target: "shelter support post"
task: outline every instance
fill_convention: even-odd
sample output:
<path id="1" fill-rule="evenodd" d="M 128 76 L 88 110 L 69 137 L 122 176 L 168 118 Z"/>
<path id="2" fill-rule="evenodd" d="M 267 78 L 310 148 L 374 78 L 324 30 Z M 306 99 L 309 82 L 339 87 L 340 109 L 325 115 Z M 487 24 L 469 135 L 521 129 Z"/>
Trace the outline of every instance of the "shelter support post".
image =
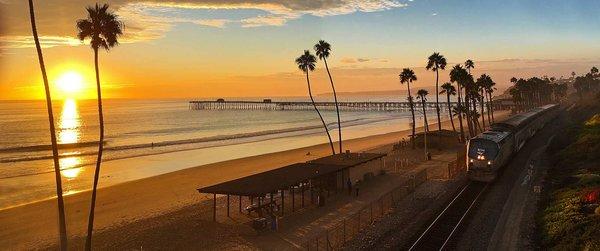
<path id="1" fill-rule="evenodd" d="M 305 189 L 305 185 L 303 184 L 301 189 L 302 195 L 301 194 L 302 200 L 301 205 L 303 209 L 304 206 L 304 201 L 305 201 L 304 199 L 305 195 L 304 197 Z"/>
<path id="2" fill-rule="evenodd" d="M 213 221 L 217 222 L 216 221 L 216 193 L 214 193 L 213 196 Z"/>
<path id="3" fill-rule="evenodd" d="M 227 217 L 231 216 L 230 215 L 230 196 L 228 193 L 227 198 Z"/>
<path id="4" fill-rule="evenodd" d="M 294 186 L 290 187 L 290 191 L 292 198 L 292 212 L 294 212 L 295 208 L 295 200 L 294 191 L 294 187 L 292 187 Z"/>
<path id="5" fill-rule="evenodd" d="M 282 210 L 281 214 L 284 215 L 284 203 L 285 205 L 284 194 L 285 190 L 282 189 L 281 192 L 281 201 L 282 199 L 281 206 L 281 210 Z"/>

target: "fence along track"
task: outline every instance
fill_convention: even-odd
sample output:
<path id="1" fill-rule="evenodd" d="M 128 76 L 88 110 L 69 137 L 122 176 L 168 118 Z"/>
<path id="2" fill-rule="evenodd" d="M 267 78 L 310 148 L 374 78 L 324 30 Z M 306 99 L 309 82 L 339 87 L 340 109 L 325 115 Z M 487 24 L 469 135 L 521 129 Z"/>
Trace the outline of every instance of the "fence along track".
<path id="1" fill-rule="evenodd" d="M 444 209 L 412 245 L 408 250 L 444 250 L 449 248 L 452 239 L 464 220 L 483 192 L 487 189 L 488 185 L 487 183 L 469 182 Z"/>
<path id="2" fill-rule="evenodd" d="M 372 224 L 383 217 L 392 210 L 396 203 L 412 193 L 418 186 L 427 180 L 427 174 L 425 169 L 412 174 L 408 180 L 403 184 L 383 195 L 378 199 L 370 203 L 354 213 L 346 217 L 340 222 L 333 227 L 326 230 L 307 240 L 301 247 L 306 250 L 338 250 L 342 248 L 346 242 L 352 239 L 365 229 L 370 228 Z"/>

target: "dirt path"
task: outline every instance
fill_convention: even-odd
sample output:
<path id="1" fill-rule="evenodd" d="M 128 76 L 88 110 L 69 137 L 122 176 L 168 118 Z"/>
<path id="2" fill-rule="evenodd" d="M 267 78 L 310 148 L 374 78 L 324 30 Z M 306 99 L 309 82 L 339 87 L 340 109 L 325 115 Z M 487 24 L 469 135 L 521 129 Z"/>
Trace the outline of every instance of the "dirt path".
<path id="1" fill-rule="evenodd" d="M 489 243 L 488 250 L 522 250 L 524 245 L 521 234 L 528 227 L 524 223 L 529 222 L 525 219 L 535 214 L 535 207 L 533 207 L 533 211 L 527 206 L 535 202 L 536 193 L 534 187 L 539 185 L 540 176 L 542 172 L 541 167 L 540 159 L 544 153 L 547 145 L 547 143 L 543 147 L 535 150 L 529 158 L 527 167 L 522 170 L 517 180 L 518 181 L 513 188 L 504 206 Z"/>

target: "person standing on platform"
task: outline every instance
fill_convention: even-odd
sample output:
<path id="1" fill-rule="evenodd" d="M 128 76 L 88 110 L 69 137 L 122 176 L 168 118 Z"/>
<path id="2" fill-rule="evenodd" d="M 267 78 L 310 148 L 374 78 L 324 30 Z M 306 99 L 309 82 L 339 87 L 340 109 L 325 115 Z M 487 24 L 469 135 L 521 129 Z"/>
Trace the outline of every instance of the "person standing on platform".
<path id="1" fill-rule="evenodd" d="M 351 195 L 352 193 L 352 183 L 350 178 L 347 179 L 347 184 L 348 194 Z"/>

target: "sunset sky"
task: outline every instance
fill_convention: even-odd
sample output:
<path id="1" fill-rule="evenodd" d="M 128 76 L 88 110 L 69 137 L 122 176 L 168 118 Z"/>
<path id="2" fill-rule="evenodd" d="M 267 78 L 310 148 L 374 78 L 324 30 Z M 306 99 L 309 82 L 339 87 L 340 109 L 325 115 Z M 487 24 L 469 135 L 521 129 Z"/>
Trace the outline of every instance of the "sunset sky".
<path id="1" fill-rule="evenodd" d="M 445 55 L 450 65 L 463 62 L 470 57 L 477 64 L 474 74 L 489 73 L 503 90 L 512 76 L 569 76 L 571 71 L 583 73 L 595 65 L 600 66 L 600 1 L 524 0 L 326 0 L 321 1 L 267 0 L 200 0 L 146 1 L 118 0 L 107 2 L 124 23 L 125 29 L 120 45 L 109 52 L 102 51 L 100 55 L 101 78 L 106 98 L 188 98 L 244 96 L 299 96 L 307 94 L 304 79 L 294 64 L 294 59 L 305 49 L 311 48 L 320 38 L 330 42 L 333 50 L 329 63 L 339 91 L 347 92 L 401 89 L 397 76 L 403 67 L 414 68 L 419 78 L 416 87 L 434 85 L 434 73 L 424 71 L 427 57 L 436 50 Z M 38 26 L 53 93 L 59 99 L 73 94 L 79 98 L 94 98 L 93 55 L 89 45 L 80 43 L 76 38 L 75 21 L 86 16 L 85 7 L 96 2 L 71 0 L 41 1 L 36 2 Z M 31 34 L 27 0 L 0 0 L 0 99 L 39 99 L 44 98 L 39 67 Z M 321 93 L 330 91 L 321 62 L 313 74 L 315 92 Z M 81 74 L 83 86 L 78 89 L 61 88 L 61 80 Z M 448 71 L 443 71 L 441 81 L 447 81 Z"/>

